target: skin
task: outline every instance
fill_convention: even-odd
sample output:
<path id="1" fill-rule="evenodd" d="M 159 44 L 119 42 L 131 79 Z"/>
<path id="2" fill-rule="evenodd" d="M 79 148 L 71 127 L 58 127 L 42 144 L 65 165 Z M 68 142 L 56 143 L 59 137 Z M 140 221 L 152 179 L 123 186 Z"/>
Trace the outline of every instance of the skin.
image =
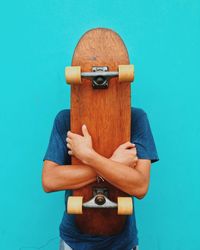
<path id="1" fill-rule="evenodd" d="M 135 145 L 129 142 L 120 145 L 113 153 L 109 159 L 97 153 L 92 146 L 92 138 L 86 126 L 82 125 L 82 131 L 83 135 L 79 135 L 68 131 L 66 141 L 69 155 L 72 155 L 78 158 L 84 165 L 60 165 L 54 162 L 46 160 L 44 162 L 42 177 L 42 183 L 45 192 L 51 192 L 69 189 L 77 189 L 96 181 L 97 176 L 100 176 L 111 184 L 125 192 L 140 199 L 144 197 L 148 190 L 150 175 L 150 167 L 151 163 L 150 160 L 142 159 L 138 159 Z"/>

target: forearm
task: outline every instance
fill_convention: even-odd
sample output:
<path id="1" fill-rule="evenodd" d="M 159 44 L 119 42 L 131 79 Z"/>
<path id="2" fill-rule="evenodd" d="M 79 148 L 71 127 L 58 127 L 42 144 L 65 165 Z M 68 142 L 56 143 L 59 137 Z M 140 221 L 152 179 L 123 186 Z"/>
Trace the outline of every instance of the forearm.
<path id="1" fill-rule="evenodd" d="M 46 192 L 52 192 L 62 190 L 73 189 L 77 189 L 82 187 L 95 181 L 96 179 L 96 172 L 91 167 L 84 165 L 61 165 L 51 166 L 47 163 L 43 171 L 43 186 Z"/>
<path id="2" fill-rule="evenodd" d="M 142 174 L 137 170 L 128 166 L 114 161 L 110 159 L 108 159 L 102 156 L 94 151 L 89 157 L 87 160 L 86 164 L 92 167 L 96 172 L 113 185 L 125 192 L 131 195 L 136 196 L 140 196 L 141 193 L 143 193 L 144 186 L 146 181 Z"/>

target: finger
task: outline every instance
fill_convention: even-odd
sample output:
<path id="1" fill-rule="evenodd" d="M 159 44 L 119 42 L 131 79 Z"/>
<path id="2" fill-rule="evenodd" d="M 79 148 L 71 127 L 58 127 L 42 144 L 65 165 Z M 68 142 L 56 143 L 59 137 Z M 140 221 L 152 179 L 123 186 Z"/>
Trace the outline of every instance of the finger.
<path id="1" fill-rule="evenodd" d="M 130 149 L 135 149 L 136 147 L 136 145 L 132 143 L 125 148 Z"/>
<path id="2" fill-rule="evenodd" d="M 130 142 L 131 141 L 129 141 L 125 143 L 126 147 L 135 147 L 135 144 Z"/>
<path id="3" fill-rule="evenodd" d="M 133 148 L 134 155 L 137 156 L 137 149 L 135 148 Z"/>
<path id="4" fill-rule="evenodd" d="M 82 132 L 84 136 L 90 136 L 90 135 L 87 128 L 85 124 L 82 126 Z"/>
<path id="5" fill-rule="evenodd" d="M 66 142 L 71 143 L 72 142 L 72 138 L 71 140 L 68 136 L 66 139 Z"/>
<path id="6" fill-rule="evenodd" d="M 137 152 L 136 148 L 128 148 L 125 150 L 129 150 L 128 151 L 132 153 L 130 154 L 135 154 L 136 156 Z"/>
<path id="7" fill-rule="evenodd" d="M 134 144 L 129 141 L 121 145 L 121 147 L 126 149 L 127 148 L 134 148 L 135 146 L 135 144 Z"/>
<path id="8" fill-rule="evenodd" d="M 137 150 L 135 146 L 131 148 L 127 148 L 127 150 L 135 152 L 137 152 Z"/>
<path id="9" fill-rule="evenodd" d="M 130 152 L 130 156 L 133 157 L 137 157 L 137 153 L 136 148 L 132 148 L 130 149 L 126 149 Z"/>
<path id="10" fill-rule="evenodd" d="M 72 151 L 70 149 L 68 152 L 69 155 L 73 155 Z"/>
<path id="11" fill-rule="evenodd" d="M 67 146 L 70 150 L 71 149 L 71 145 L 68 143 L 67 142 Z"/>
<path id="12" fill-rule="evenodd" d="M 72 131 L 68 131 L 67 134 L 68 137 L 70 138 L 74 138 L 76 134 L 71 132 Z"/>

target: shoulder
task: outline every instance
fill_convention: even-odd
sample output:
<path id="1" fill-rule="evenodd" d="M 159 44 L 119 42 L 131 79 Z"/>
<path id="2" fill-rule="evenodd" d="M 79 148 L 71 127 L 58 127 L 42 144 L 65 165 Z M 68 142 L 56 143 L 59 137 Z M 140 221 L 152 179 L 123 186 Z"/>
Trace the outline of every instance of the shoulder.
<path id="1" fill-rule="evenodd" d="M 139 121 L 143 119 L 147 119 L 147 114 L 143 109 L 135 107 L 131 107 L 131 118 L 134 123 Z"/>
<path id="2" fill-rule="evenodd" d="M 143 134 L 147 132 L 147 130 L 150 130 L 150 126 L 149 121 L 147 115 L 147 114 L 144 110 L 140 108 L 132 107 L 131 110 L 131 130 L 133 135 L 136 136 L 141 136 L 141 134 Z"/>
<path id="3" fill-rule="evenodd" d="M 68 118 L 70 118 L 70 110 L 68 109 L 64 109 L 60 111 L 59 111 L 56 116 L 55 119 L 55 121 L 62 122 L 66 120 Z"/>
<path id="4" fill-rule="evenodd" d="M 64 133 L 68 130 L 70 129 L 70 110 L 68 109 L 64 109 L 57 113 L 56 118 L 55 116 L 54 126 L 56 126 L 56 129 L 62 133 Z"/>

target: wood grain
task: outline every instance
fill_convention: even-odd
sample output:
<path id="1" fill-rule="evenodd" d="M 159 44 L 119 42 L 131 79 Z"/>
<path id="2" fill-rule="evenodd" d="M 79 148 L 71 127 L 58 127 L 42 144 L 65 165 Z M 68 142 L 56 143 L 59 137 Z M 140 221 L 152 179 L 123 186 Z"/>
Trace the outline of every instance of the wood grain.
<path id="1" fill-rule="evenodd" d="M 71 131 L 75 133 L 81 134 L 81 126 L 85 123 L 92 137 L 94 149 L 100 154 L 108 158 L 120 144 L 130 140 L 131 107 L 130 104 L 130 83 L 119 83 L 117 77 L 110 80 L 108 89 L 93 89 L 91 81 L 84 78 L 82 84 L 71 86 Z M 129 59 L 127 50 L 122 40 L 117 33 L 109 29 L 98 28 L 86 32 L 81 38 L 75 49 L 72 61 L 72 66 L 81 66 L 81 72 L 87 72 L 91 71 L 92 66 L 108 66 L 110 71 L 117 71 L 119 64 L 129 64 Z M 83 209 L 83 215 L 76 215 L 76 221 L 77 225 L 82 232 L 94 235 L 111 235 L 119 233 L 122 230 L 127 216 L 117 215 L 117 209 Z M 92 197 L 92 187 L 100 186 L 109 188 L 110 199 L 116 202 L 118 196 L 128 196 L 125 193 L 117 189 L 108 183 L 106 182 L 100 184 L 94 183 L 83 188 L 73 191 L 73 195 L 80 196 L 84 196 L 83 200 L 86 201 Z M 72 164 L 83 164 L 77 159 L 72 156 Z"/>

